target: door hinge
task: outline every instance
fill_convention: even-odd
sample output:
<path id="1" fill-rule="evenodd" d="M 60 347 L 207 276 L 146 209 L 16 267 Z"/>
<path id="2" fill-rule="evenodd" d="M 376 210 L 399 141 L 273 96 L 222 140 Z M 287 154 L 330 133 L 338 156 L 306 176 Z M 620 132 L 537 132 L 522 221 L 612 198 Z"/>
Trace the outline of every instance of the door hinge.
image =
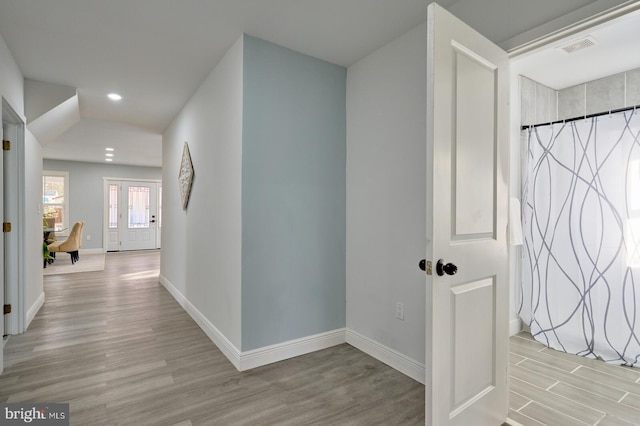
<path id="1" fill-rule="evenodd" d="M 8 233 L 6 232 L 11 232 L 11 223 L 9 222 L 3 222 L 2 228 L 3 232 Z"/>
<path id="2" fill-rule="evenodd" d="M 10 146 L 11 144 L 9 140 L 3 140 L 2 143 L 2 147 L 4 151 L 8 151 L 10 150 Z"/>
<path id="3" fill-rule="evenodd" d="M 3 310 L 3 312 L 6 316 L 6 314 L 10 314 L 12 309 L 11 304 L 5 304 Z"/>

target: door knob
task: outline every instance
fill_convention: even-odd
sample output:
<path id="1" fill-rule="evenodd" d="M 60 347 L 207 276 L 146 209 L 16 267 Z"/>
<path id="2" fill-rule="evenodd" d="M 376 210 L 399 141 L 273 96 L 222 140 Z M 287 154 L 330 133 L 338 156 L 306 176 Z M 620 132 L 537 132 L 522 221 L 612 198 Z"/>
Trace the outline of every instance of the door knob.
<path id="1" fill-rule="evenodd" d="M 445 265 L 443 259 L 439 259 L 436 265 L 436 271 L 438 275 L 438 276 L 442 276 L 445 274 L 450 275 L 454 275 L 457 273 L 458 269 L 456 265 L 452 263 L 446 263 Z"/>
<path id="2" fill-rule="evenodd" d="M 419 264 L 419 268 L 423 271 L 427 270 L 426 269 L 426 259 L 421 259 L 423 260 L 420 260 Z"/>

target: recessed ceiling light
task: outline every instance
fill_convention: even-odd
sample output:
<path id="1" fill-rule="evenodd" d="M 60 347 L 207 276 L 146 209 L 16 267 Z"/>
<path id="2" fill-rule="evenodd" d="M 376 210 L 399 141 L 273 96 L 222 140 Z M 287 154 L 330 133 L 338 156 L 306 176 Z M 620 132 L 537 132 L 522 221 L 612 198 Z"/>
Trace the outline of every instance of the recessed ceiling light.
<path id="1" fill-rule="evenodd" d="M 105 155 L 108 157 L 112 157 L 115 155 L 112 153 L 106 153 Z"/>
<path id="2" fill-rule="evenodd" d="M 117 101 L 122 99 L 122 96 L 116 93 L 109 93 L 107 96 L 112 100 Z"/>
<path id="3" fill-rule="evenodd" d="M 107 147 L 106 149 L 105 147 L 105 151 L 110 151 L 108 152 L 114 151 L 114 148 Z"/>
<path id="4" fill-rule="evenodd" d="M 106 161 L 110 162 L 114 160 L 111 158 L 105 158 L 105 162 Z"/>

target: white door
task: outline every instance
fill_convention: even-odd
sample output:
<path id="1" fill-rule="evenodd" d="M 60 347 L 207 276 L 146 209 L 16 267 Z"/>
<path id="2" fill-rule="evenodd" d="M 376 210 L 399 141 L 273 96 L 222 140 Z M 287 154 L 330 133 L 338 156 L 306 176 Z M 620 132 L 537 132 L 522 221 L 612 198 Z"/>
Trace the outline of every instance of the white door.
<path id="1" fill-rule="evenodd" d="M 155 249 L 157 245 L 156 240 L 157 208 L 157 183 L 153 182 L 142 182 L 122 181 L 121 197 L 122 213 L 120 231 L 121 245 L 120 250 L 134 250 Z"/>
<path id="2" fill-rule="evenodd" d="M 507 255 L 508 153 L 508 55 L 435 3 L 428 7 L 427 118 L 427 259 L 432 261 L 432 275 L 427 275 L 426 343 L 426 423 L 433 426 L 496 426 L 505 421 L 508 409 L 508 259 Z M 443 259 L 444 269 L 435 267 L 439 259 Z"/>

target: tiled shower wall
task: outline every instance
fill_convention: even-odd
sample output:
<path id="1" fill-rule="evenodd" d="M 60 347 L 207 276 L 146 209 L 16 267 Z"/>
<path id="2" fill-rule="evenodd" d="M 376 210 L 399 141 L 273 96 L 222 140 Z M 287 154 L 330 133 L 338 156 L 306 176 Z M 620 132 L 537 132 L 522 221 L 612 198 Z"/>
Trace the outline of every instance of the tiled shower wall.
<path id="1" fill-rule="evenodd" d="M 567 88 L 557 91 L 523 76 L 520 77 L 521 102 L 521 121 L 523 125 L 535 124 L 577 117 L 600 112 L 631 106 L 640 105 L 640 68 L 617 74 Z"/>

